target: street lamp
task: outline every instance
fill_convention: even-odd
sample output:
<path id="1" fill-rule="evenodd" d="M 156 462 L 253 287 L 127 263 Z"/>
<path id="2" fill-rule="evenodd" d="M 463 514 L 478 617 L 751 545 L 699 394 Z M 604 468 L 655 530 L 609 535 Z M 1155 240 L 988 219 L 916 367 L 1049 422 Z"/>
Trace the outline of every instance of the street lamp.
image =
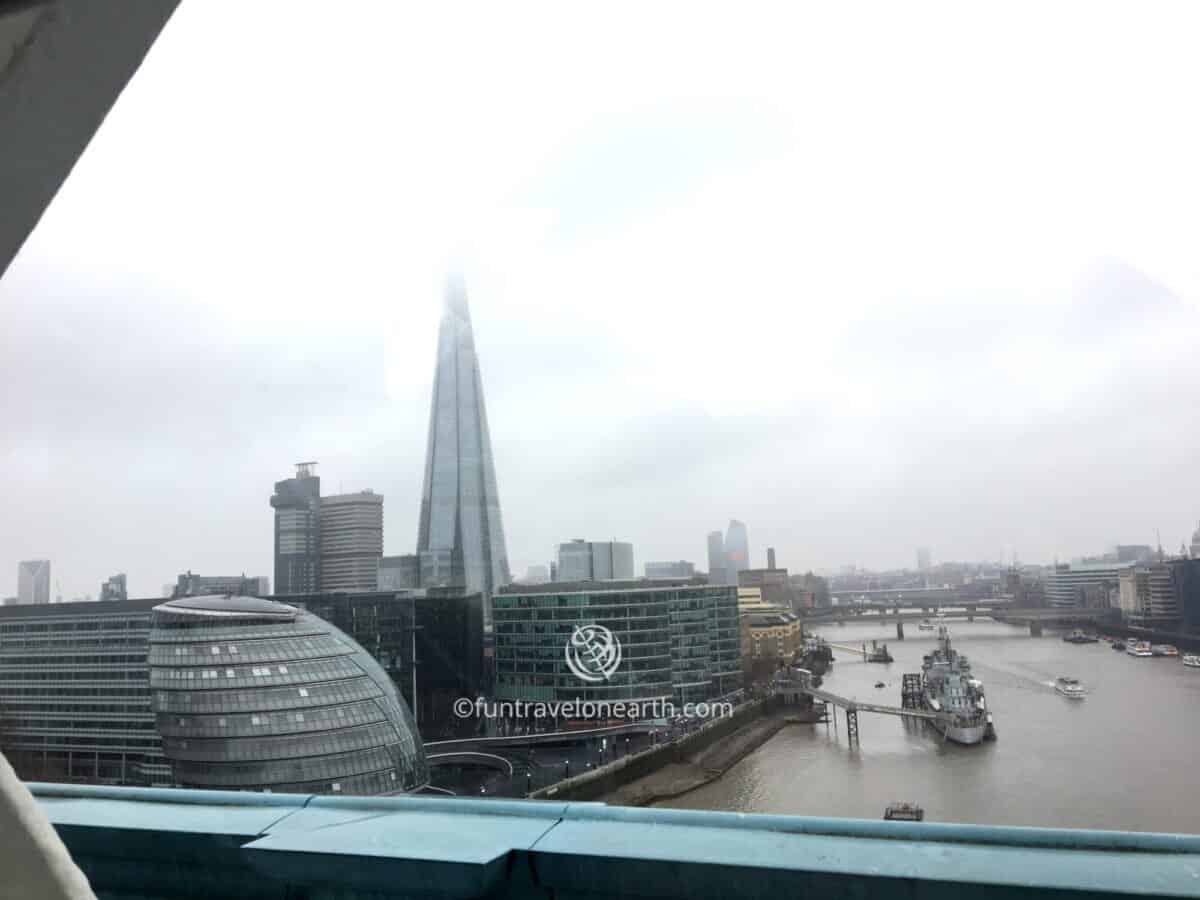
<path id="1" fill-rule="evenodd" d="M 424 630 L 424 626 L 415 625 L 416 608 L 415 601 L 412 605 L 413 624 L 409 628 L 411 635 L 411 661 L 412 671 L 411 680 L 412 702 L 413 725 L 418 725 L 418 714 L 417 673 L 416 642 L 417 631 Z"/>

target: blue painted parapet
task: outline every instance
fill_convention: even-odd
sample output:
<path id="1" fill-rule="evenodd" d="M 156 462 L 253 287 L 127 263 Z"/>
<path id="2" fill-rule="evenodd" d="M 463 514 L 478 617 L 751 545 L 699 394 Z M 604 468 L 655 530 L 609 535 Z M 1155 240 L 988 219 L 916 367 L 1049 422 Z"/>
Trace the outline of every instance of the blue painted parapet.
<path id="1" fill-rule="evenodd" d="M 583 898 L 616 897 L 699 898 L 984 898 L 1121 896 L 1200 896 L 1200 836 L 892 822 L 617 807 L 602 804 L 417 797 L 362 798 L 32 784 L 30 788 L 100 897 L 429 898 Z"/>

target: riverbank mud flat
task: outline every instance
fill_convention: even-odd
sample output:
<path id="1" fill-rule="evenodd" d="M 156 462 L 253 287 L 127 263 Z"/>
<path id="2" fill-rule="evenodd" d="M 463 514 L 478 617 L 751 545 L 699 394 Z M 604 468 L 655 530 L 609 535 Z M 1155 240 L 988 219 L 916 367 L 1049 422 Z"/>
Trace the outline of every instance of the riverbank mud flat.
<path id="1" fill-rule="evenodd" d="M 781 711 L 762 718 L 757 719 L 700 751 L 689 755 L 682 762 L 670 763 L 650 774 L 636 780 L 599 799 L 611 805 L 644 806 L 658 801 L 680 796 L 720 777 L 735 764 L 757 749 L 786 725 L 800 723 L 803 719 Z"/>

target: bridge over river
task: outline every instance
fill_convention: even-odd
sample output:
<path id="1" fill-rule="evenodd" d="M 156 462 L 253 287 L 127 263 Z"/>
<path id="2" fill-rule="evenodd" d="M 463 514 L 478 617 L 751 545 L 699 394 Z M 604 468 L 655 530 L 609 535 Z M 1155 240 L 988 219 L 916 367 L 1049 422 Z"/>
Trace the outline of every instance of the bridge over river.
<path id="1" fill-rule="evenodd" d="M 977 616 L 1014 624 L 1029 625 L 1032 633 L 1040 634 L 1044 622 L 1058 622 L 1066 624 L 1094 624 L 1119 618 L 1119 612 L 1110 608 L 1072 608 L 1016 607 L 1002 597 L 991 601 L 975 601 L 940 607 L 932 603 L 929 608 L 937 608 L 939 619 L 972 619 Z M 903 606 L 849 606 L 807 611 L 803 618 L 804 624 L 809 625 L 847 621 L 878 620 L 897 623 L 898 637 L 903 637 L 901 623 L 906 620 L 931 618 L 925 607 L 919 609 Z"/>

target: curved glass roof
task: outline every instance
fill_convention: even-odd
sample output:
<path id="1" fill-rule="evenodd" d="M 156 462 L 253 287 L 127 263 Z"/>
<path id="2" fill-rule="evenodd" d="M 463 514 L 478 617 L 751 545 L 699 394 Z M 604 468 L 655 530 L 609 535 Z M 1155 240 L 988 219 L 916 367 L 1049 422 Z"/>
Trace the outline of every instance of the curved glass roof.
<path id="1" fill-rule="evenodd" d="M 220 616 L 253 616 L 257 618 L 278 618 L 282 620 L 294 620 L 300 612 L 296 607 L 270 600 L 255 597 L 232 595 L 205 595 L 173 599 L 157 606 L 153 611 L 159 613 L 175 613 L 187 615 Z"/>

